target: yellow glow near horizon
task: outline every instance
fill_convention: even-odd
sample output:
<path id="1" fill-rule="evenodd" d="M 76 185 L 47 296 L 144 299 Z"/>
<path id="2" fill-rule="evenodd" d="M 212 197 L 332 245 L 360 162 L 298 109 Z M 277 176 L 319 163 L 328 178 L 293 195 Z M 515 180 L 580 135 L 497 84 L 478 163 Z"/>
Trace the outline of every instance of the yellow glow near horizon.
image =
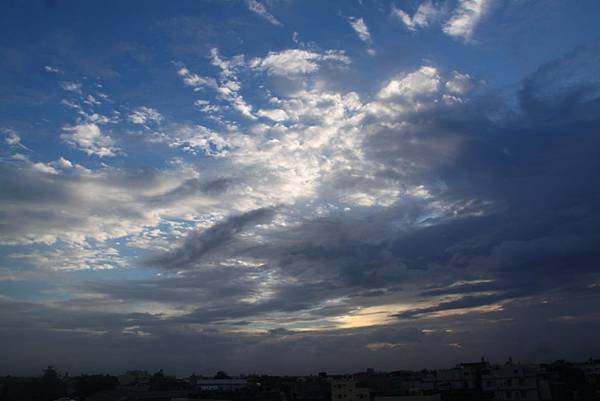
<path id="1" fill-rule="evenodd" d="M 396 319 L 393 315 L 404 310 L 410 309 L 411 305 L 401 304 L 389 304 L 355 309 L 351 313 L 334 318 L 333 320 L 338 323 L 337 328 L 355 328 L 372 326 L 390 324 L 396 321 Z"/>

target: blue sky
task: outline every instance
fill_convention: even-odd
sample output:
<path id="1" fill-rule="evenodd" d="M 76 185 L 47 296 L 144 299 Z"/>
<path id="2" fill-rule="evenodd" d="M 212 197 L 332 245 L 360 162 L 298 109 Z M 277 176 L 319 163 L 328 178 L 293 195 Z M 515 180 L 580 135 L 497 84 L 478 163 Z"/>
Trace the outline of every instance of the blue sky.
<path id="1" fill-rule="evenodd" d="M 31 373 L 50 363 L 68 371 L 118 371 L 128 368 L 164 368 L 177 373 L 226 371 L 298 373 L 360 369 L 367 365 L 382 369 L 435 367 L 480 357 L 521 359 L 584 358 L 600 351 L 592 340 L 600 315 L 590 307 L 600 301 L 599 213 L 597 188 L 600 105 L 598 1 L 487 0 L 307 1 L 283 0 L 81 2 L 57 0 L 41 2 L 5 1 L 0 7 L 0 294 L 0 339 L 10 351 L 0 363 L 0 373 Z"/>

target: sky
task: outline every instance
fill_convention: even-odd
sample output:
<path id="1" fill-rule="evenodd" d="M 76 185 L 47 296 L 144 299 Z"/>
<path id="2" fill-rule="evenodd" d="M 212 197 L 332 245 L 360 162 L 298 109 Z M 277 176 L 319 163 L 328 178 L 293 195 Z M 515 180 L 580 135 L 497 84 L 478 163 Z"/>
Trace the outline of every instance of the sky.
<path id="1" fill-rule="evenodd" d="M 73 374 L 161 368 L 172 374 L 252 373 L 295 374 L 446 367 L 484 357 L 501 363 L 510 356 L 519 361 L 581 360 L 600 355 L 600 186 L 600 2 L 593 0 L 231 0 L 82 2 L 73 0 L 33 1 L 6 0 L 0 7 L 0 374 L 37 374 L 48 364 Z"/>

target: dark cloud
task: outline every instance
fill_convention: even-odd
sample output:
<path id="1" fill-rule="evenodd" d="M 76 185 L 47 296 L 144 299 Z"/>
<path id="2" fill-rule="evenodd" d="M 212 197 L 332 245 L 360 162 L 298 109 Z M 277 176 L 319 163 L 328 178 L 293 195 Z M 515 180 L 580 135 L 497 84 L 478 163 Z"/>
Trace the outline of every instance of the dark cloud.
<path id="1" fill-rule="evenodd" d="M 200 262 L 203 257 L 207 254 L 223 248 L 233 241 L 240 232 L 251 225 L 266 222 L 273 216 L 274 211 L 271 209 L 257 209 L 243 214 L 230 217 L 222 221 L 203 231 L 189 233 L 183 244 L 175 250 L 148 260 L 145 262 L 149 265 L 156 266 L 167 269 L 182 269 L 189 268 Z"/>

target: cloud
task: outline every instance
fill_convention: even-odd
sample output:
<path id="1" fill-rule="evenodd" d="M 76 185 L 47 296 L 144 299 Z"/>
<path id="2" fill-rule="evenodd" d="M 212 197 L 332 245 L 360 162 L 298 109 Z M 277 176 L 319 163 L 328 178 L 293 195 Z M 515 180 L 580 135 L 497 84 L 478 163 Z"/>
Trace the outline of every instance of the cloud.
<path id="1" fill-rule="evenodd" d="M 271 14 L 270 14 L 266 8 L 262 3 L 257 0 L 245 0 L 246 5 L 250 11 L 255 13 L 272 24 L 276 26 L 282 26 L 282 23 L 278 20 Z"/>
<path id="2" fill-rule="evenodd" d="M 44 70 L 47 72 L 52 73 L 63 74 L 63 71 L 56 67 L 46 65 L 45 67 L 44 65 Z"/>
<path id="3" fill-rule="evenodd" d="M 94 155 L 100 157 L 115 157 L 120 151 L 111 137 L 103 133 L 98 125 L 93 123 L 87 123 L 70 126 L 63 126 L 63 132 L 61 135 L 61 139 L 76 148 L 84 152 L 89 155 Z"/>
<path id="4" fill-rule="evenodd" d="M 406 12 L 398 8 L 393 3 L 391 12 L 392 16 L 400 20 L 410 30 L 414 31 L 421 28 L 425 28 L 429 26 L 431 22 L 436 21 L 441 15 L 441 11 L 434 6 L 431 0 L 426 0 L 420 4 L 416 11 L 412 17 Z"/>
<path id="5" fill-rule="evenodd" d="M 449 80 L 444 84 L 449 93 L 457 95 L 463 95 L 467 93 L 473 89 L 476 84 L 472 77 L 468 74 L 464 74 L 457 71 L 454 71 L 450 80 Z"/>
<path id="6" fill-rule="evenodd" d="M 447 35 L 461 38 L 467 41 L 471 40 L 477 26 L 487 13 L 492 5 L 493 0 L 460 0 L 450 19 L 443 25 L 443 30 Z"/>
<path id="7" fill-rule="evenodd" d="M 83 270 L 111 270 L 117 268 L 123 268 L 127 266 L 127 262 L 121 257 L 118 250 L 114 248 L 106 246 L 98 246 L 94 247 L 78 244 L 72 244 L 48 251 L 33 250 L 26 253 L 12 253 L 8 257 L 16 261 L 24 261 L 31 265 L 46 269 L 69 272 Z"/>
<path id="8" fill-rule="evenodd" d="M 31 161 L 24 156 L 3 159 L 0 164 L 0 239 L 4 245 L 20 245 L 10 256 L 11 280 L 26 270 L 55 275 L 44 295 L 57 290 L 64 301 L 29 303 L 3 298 L 1 342 L 9 345 L 6 366 L 23 366 L 23 352 L 32 352 L 41 363 L 58 359 L 67 351 L 78 353 L 77 369 L 110 356 L 118 370 L 133 358 L 149 367 L 165 363 L 163 351 L 177 357 L 174 369 L 195 369 L 188 355 L 201 353 L 206 361 L 240 369 L 286 369 L 291 360 L 300 372 L 318 365 L 343 369 L 376 361 L 383 367 L 396 368 L 399 355 L 416 366 L 446 363 L 454 357 L 452 343 L 491 357 L 508 353 L 535 355 L 541 332 L 556 356 L 568 351 L 564 344 L 584 338 L 591 344 L 599 322 L 588 305 L 598 298 L 598 186 L 598 81 L 590 72 L 598 53 L 590 49 L 574 52 L 541 67 L 523 80 L 515 94 L 510 114 L 495 90 L 482 91 L 476 76 L 427 63 L 380 80 L 371 91 L 360 93 L 324 81 L 322 59 L 308 59 L 319 67 L 290 64 L 303 78 L 279 86 L 274 64 L 254 67 L 241 56 L 225 57 L 213 50 L 210 61 L 218 70 L 213 86 L 205 86 L 216 95 L 209 103 L 234 112 L 209 123 L 167 123 L 144 133 L 144 143 L 170 155 L 161 168 L 113 167 L 91 163 L 87 168 L 67 159 Z M 103 118 L 88 111 L 62 134 L 79 149 L 93 149 Z M 83 282 L 65 278 L 76 269 L 117 269 L 127 267 L 146 267 L 126 281 L 116 274 Z M 249 74 L 267 88 L 256 96 L 241 97 Z M 76 126 L 96 126 L 85 141 L 75 141 Z M 255 118 L 244 118 L 234 106 L 246 104 Z M 589 326 L 559 326 L 588 318 Z"/>
<path id="9" fill-rule="evenodd" d="M 163 118 L 162 114 L 158 110 L 144 106 L 142 106 L 135 109 L 128 117 L 130 122 L 136 124 L 145 125 L 151 123 L 155 124 L 159 124 L 162 122 Z"/>
<path id="10" fill-rule="evenodd" d="M 192 267 L 200 261 L 205 254 L 226 246 L 246 227 L 251 224 L 264 221 L 271 217 L 273 213 L 270 209 L 257 209 L 240 215 L 228 217 L 225 221 L 216 224 L 204 231 L 190 233 L 185 240 L 183 245 L 175 250 L 159 257 L 148 261 L 149 265 L 154 265 L 169 269 L 183 269 Z"/>
<path id="11" fill-rule="evenodd" d="M 328 63 L 335 63 L 343 65 L 350 64 L 350 60 L 343 51 L 329 50 L 323 53 L 319 53 L 307 50 L 297 49 L 290 49 L 277 52 L 270 52 L 263 58 L 255 58 L 251 60 L 249 64 L 251 68 L 266 71 L 270 74 L 285 76 L 314 73 L 319 69 L 321 64 Z"/>
<path id="12" fill-rule="evenodd" d="M 216 87 L 216 83 L 214 79 L 202 77 L 197 74 L 190 72 L 184 65 L 178 69 L 177 74 L 182 78 L 185 85 L 195 88 L 195 90 L 205 86 L 210 87 Z"/>
<path id="13" fill-rule="evenodd" d="M 178 70 L 178 74 L 183 78 L 185 84 L 194 88 L 194 92 L 203 87 L 208 87 L 216 91 L 220 99 L 225 101 L 235 110 L 245 117 L 251 120 L 257 119 L 253 113 L 253 109 L 252 105 L 248 104 L 240 93 L 241 85 L 237 77 L 237 70 L 245 65 L 244 56 L 235 56 L 229 59 L 222 56 L 217 48 L 212 48 L 210 51 L 211 64 L 220 69 L 220 76 L 218 80 L 214 78 L 206 78 L 190 72 L 186 67 L 182 67 Z"/>
<path id="14" fill-rule="evenodd" d="M 349 17 L 349 23 L 360 39 L 362 41 L 368 44 L 372 42 L 371 36 L 368 28 L 366 24 L 362 18 Z"/>
<path id="15" fill-rule="evenodd" d="M 273 121 L 280 122 L 287 120 L 289 117 L 287 113 L 284 110 L 280 109 L 276 109 L 264 110 L 262 109 L 257 112 L 257 115 L 261 117 L 265 117 Z"/>
<path id="16" fill-rule="evenodd" d="M 80 94 L 82 93 L 82 83 L 70 82 L 64 81 L 66 82 L 61 82 L 61 86 L 65 91 L 72 92 Z"/>
<path id="17" fill-rule="evenodd" d="M 5 143 L 9 145 L 10 146 L 14 146 L 19 147 L 23 146 L 21 143 L 21 139 L 17 132 L 11 129 L 2 129 L 4 130 L 0 130 L 5 134 Z"/>
<path id="18" fill-rule="evenodd" d="M 438 92 L 441 83 L 441 79 L 436 68 L 429 66 L 423 66 L 416 71 L 408 74 L 400 79 L 393 79 L 384 87 L 378 92 L 378 97 L 382 99 L 401 98 L 413 98 L 419 96 L 427 96 Z"/>
<path id="19" fill-rule="evenodd" d="M 193 126 L 187 125 L 170 126 L 163 132 L 154 132 L 148 136 L 148 141 L 156 143 L 164 143 L 173 148 L 181 148 L 185 151 L 194 154 L 198 152 L 202 152 L 206 155 L 217 157 L 225 156 L 232 145 L 224 136 L 204 126 L 200 125 Z"/>

